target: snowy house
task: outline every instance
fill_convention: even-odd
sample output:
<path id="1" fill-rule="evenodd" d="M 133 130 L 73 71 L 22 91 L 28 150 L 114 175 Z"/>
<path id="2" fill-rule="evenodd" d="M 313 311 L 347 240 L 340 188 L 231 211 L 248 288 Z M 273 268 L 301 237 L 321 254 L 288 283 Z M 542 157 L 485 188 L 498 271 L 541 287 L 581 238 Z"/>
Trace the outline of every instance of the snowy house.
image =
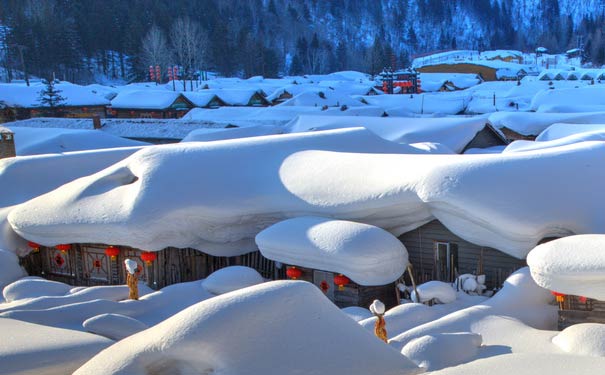
<path id="1" fill-rule="evenodd" d="M 55 84 L 55 89 L 59 91 L 59 95 L 64 99 L 54 111 L 49 111 L 50 108 L 43 105 L 40 100 L 41 93 L 46 89 L 46 85 L 40 82 L 36 82 L 28 86 L 20 83 L 16 84 L 0 84 L 0 123 L 7 122 L 35 117 L 54 117 L 91 118 L 95 116 L 105 117 L 105 107 L 109 104 L 109 100 L 99 92 L 93 88 L 72 84 L 68 82 L 60 82 Z"/>
<path id="2" fill-rule="evenodd" d="M 181 93 L 198 108 L 215 108 L 227 106 L 227 103 L 226 103 L 214 93 L 207 93 L 203 91 L 197 91 L 193 92 L 190 91 Z"/>
<path id="3" fill-rule="evenodd" d="M 483 80 L 488 81 L 507 80 L 516 79 L 521 76 L 525 76 L 533 71 L 530 66 L 500 61 L 477 60 L 479 61 L 467 61 L 457 62 L 455 61 L 430 65 L 426 65 L 418 68 L 417 70 L 422 73 L 467 73 L 479 75 Z"/>
<path id="4" fill-rule="evenodd" d="M 123 118 L 154 118 L 158 119 L 173 118 L 179 118 L 196 105 L 181 93 L 167 90 L 150 90 L 146 91 L 138 90 L 119 93 L 111 102 L 111 106 L 108 108 L 108 112 L 112 117 Z"/>
<path id="5" fill-rule="evenodd" d="M 211 89 L 202 91 L 205 92 L 214 94 L 224 103 L 229 106 L 249 106 L 258 107 L 271 105 L 270 101 L 266 99 L 263 91 L 259 89 Z"/>

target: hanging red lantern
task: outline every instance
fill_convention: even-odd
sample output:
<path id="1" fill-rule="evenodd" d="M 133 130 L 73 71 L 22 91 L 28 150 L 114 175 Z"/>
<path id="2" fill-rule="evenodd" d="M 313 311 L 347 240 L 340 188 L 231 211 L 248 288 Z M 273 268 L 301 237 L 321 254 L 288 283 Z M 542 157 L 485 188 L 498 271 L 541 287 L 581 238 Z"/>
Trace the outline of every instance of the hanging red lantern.
<path id="1" fill-rule="evenodd" d="M 119 248 L 115 247 L 110 245 L 110 246 L 105 249 L 105 254 L 110 257 L 111 260 L 115 260 L 119 254 L 120 252 Z"/>
<path id="2" fill-rule="evenodd" d="M 67 244 L 59 244 L 55 246 L 55 248 L 63 253 L 65 253 L 71 249 L 71 245 Z"/>
<path id="3" fill-rule="evenodd" d="M 587 297 L 583 296 L 579 296 L 578 300 L 579 300 L 580 303 L 585 303 L 583 304 L 587 303 L 588 300 Z"/>
<path id="4" fill-rule="evenodd" d="M 38 252 L 40 247 L 40 245 L 39 244 L 32 241 L 29 241 L 27 244 L 29 245 L 27 246 L 31 248 L 33 252 Z"/>
<path id="5" fill-rule="evenodd" d="M 154 252 L 142 252 L 140 257 L 147 265 L 151 265 L 153 261 L 155 261 L 157 257 L 157 254 Z"/>
<path id="6" fill-rule="evenodd" d="M 564 302 L 565 298 L 565 294 L 560 293 L 553 291 L 550 293 L 554 296 L 555 296 L 556 301 L 560 303 Z"/>
<path id="7" fill-rule="evenodd" d="M 338 290 L 342 291 L 343 289 L 344 291 L 344 287 L 350 283 L 350 279 L 342 274 L 339 274 L 334 277 L 334 284 L 338 286 Z"/>
<path id="8" fill-rule="evenodd" d="M 287 268 L 286 274 L 290 279 L 295 280 L 301 277 L 302 275 L 302 271 L 294 266 Z"/>

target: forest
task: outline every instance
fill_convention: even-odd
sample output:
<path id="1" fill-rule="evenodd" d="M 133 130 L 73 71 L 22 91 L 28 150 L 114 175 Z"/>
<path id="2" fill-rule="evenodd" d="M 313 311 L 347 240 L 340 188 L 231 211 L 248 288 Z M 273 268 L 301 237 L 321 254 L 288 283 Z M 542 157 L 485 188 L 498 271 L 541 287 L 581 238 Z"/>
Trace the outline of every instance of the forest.
<path id="1" fill-rule="evenodd" d="M 406 67 L 414 55 L 438 50 L 511 48 L 528 51 L 540 46 L 561 52 L 582 42 L 590 60 L 599 65 L 605 62 L 602 34 L 603 12 L 585 12 L 588 16 L 565 14 L 559 0 L 544 0 L 530 13 L 524 13 L 522 0 L 330 0 L 79 0 L 0 0 L 0 62 L 5 80 L 20 78 L 24 71 L 34 76 L 48 78 L 54 76 L 83 84 L 109 78 L 127 81 L 146 79 L 149 65 L 164 67 L 178 65 L 182 75 L 194 76 L 200 71 L 213 71 L 224 75 L 246 77 L 261 75 L 269 77 L 287 74 L 320 73 L 342 70 L 359 70 L 374 74 L 387 66 L 397 68 Z"/>

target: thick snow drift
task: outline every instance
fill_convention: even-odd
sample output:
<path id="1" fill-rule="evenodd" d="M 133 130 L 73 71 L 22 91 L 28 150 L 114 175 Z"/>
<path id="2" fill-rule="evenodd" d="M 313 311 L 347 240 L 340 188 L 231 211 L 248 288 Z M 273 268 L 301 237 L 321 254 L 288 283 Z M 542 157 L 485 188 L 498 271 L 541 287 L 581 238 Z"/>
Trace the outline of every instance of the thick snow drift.
<path id="1" fill-rule="evenodd" d="M 173 373 L 218 373 L 226 375 L 265 374 L 287 374 L 295 372 L 307 374 L 410 374 L 422 371 L 405 358 L 382 343 L 344 314 L 325 297 L 320 290 L 310 283 L 291 281 L 282 281 L 263 284 L 213 298 L 191 307 L 155 326 L 119 342 L 93 358 L 75 373 L 79 375 Z M 326 350 L 326 337 L 330 337 L 330 350 Z M 380 358 L 380 361 L 368 361 L 368 358 Z"/>
<path id="2" fill-rule="evenodd" d="M 559 239 L 538 246 L 528 254 L 527 262 L 531 270 L 531 274 L 538 285 L 550 290 L 566 294 L 584 296 L 600 300 L 605 300 L 605 250 L 605 235 L 579 235 Z"/>
<path id="3" fill-rule="evenodd" d="M 481 335 L 475 333 L 465 332 L 459 332 L 455 333 L 447 333 L 427 335 L 412 340 L 402 348 L 401 353 L 419 366 L 428 370 L 433 371 L 465 363 L 475 359 L 478 354 L 482 341 Z"/>
<path id="4" fill-rule="evenodd" d="M 8 303 L 16 300 L 41 297 L 46 296 L 59 296 L 67 294 L 73 286 L 64 283 L 48 280 L 37 277 L 27 277 L 16 281 L 6 286 L 3 290 L 3 294 L 4 298 Z"/>
<path id="5" fill-rule="evenodd" d="M 232 256 L 256 250 L 253 238 L 264 228 L 289 217 L 316 216 L 354 221 L 377 226 L 399 235 L 436 218 L 455 234 L 474 244 L 492 247 L 522 259 L 542 238 L 603 232 L 605 225 L 605 202 L 591 198 L 605 190 L 605 170 L 601 166 L 605 151 L 604 142 L 587 142 L 544 150 L 503 155 L 383 155 L 375 152 L 409 152 L 411 148 L 385 141 L 362 129 L 331 131 L 262 137 L 225 141 L 147 147 L 129 158 L 98 173 L 72 182 L 15 208 L 9 214 L 10 225 L 23 237 L 46 245 L 61 243 L 110 243 L 154 250 L 172 246 L 181 248 L 192 247 L 213 255 Z M 316 151 L 309 148 L 354 152 L 356 153 Z"/>
<path id="6" fill-rule="evenodd" d="M 573 354 L 580 355 L 584 355 L 596 357 L 605 357 L 605 324 L 593 323 L 585 323 L 581 324 L 575 324 L 565 329 L 552 339 L 553 343 L 559 347 L 564 351 Z"/>
<path id="7" fill-rule="evenodd" d="M 577 113 L 545 113 L 523 112 L 497 112 L 492 114 L 488 117 L 488 121 L 495 127 L 500 129 L 507 128 L 523 135 L 538 135 L 550 126 L 556 123 L 593 124 L 601 124 L 605 123 L 605 112 Z"/>
<path id="8" fill-rule="evenodd" d="M 241 266 L 229 266 L 216 271 L 211 274 L 202 282 L 202 286 L 209 292 L 216 295 L 227 293 L 236 290 L 259 284 L 264 282 L 264 280 L 260 274 L 253 268 Z"/>
<path id="9" fill-rule="evenodd" d="M 13 375 L 52 374 L 70 374 L 101 350 L 111 345 L 113 341 L 106 338 L 88 333 L 56 328 L 9 319 L 0 318 L 0 331 L 2 335 L 0 342 L 0 373 Z"/>
<path id="10" fill-rule="evenodd" d="M 113 340 L 120 340 L 139 332 L 149 328 L 147 325 L 133 318 L 124 315 L 108 313 L 109 314 L 102 314 L 88 319 L 83 322 L 83 328 L 92 333 L 106 337 Z"/>
<path id="11" fill-rule="evenodd" d="M 6 286 L 19 279 L 26 276 L 26 272 L 20 267 L 18 257 L 14 253 L 1 249 L 0 250 L 0 289 L 2 289 Z M 8 299 L 5 294 L 4 298 Z"/>
<path id="12" fill-rule="evenodd" d="M 256 237 L 256 242 L 263 256 L 279 262 L 344 274 L 360 285 L 385 285 L 398 279 L 404 272 L 408 264 L 408 256 L 407 251 L 401 241 L 385 230 L 374 226 L 354 222 L 316 217 L 301 217 L 280 222 L 260 232 Z"/>

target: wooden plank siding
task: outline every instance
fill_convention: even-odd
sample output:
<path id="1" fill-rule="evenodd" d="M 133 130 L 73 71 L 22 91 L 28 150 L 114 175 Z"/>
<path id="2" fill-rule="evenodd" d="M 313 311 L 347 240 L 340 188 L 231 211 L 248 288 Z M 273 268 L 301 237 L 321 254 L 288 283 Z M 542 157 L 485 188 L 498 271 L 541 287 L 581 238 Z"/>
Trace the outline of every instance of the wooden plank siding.
<path id="1" fill-rule="evenodd" d="M 567 295 L 561 306 L 563 308 L 559 310 L 558 317 L 558 329 L 562 330 L 572 325 L 582 323 L 598 323 L 605 324 L 605 301 L 601 301 L 588 298 L 581 300 L 579 296 Z"/>
<path id="2" fill-rule="evenodd" d="M 489 288 L 500 287 L 507 277 L 516 270 L 526 265 L 525 260 L 515 258 L 492 248 L 477 246 L 462 239 L 451 232 L 442 224 L 438 221 L 434 220 L 422 226 L 399 237 L 407 249 L 410 261 L 413 265 L 417 284 L 432 280 L 439 280 L 435 259 L 435 242 L 455 243 L 458 248 L 458 265 L 457 270 L 459 274 L 470 273 L 478 273 L 481 257 L 483 265 L 483 272 L 486 276 L 486 284 Z"/>

